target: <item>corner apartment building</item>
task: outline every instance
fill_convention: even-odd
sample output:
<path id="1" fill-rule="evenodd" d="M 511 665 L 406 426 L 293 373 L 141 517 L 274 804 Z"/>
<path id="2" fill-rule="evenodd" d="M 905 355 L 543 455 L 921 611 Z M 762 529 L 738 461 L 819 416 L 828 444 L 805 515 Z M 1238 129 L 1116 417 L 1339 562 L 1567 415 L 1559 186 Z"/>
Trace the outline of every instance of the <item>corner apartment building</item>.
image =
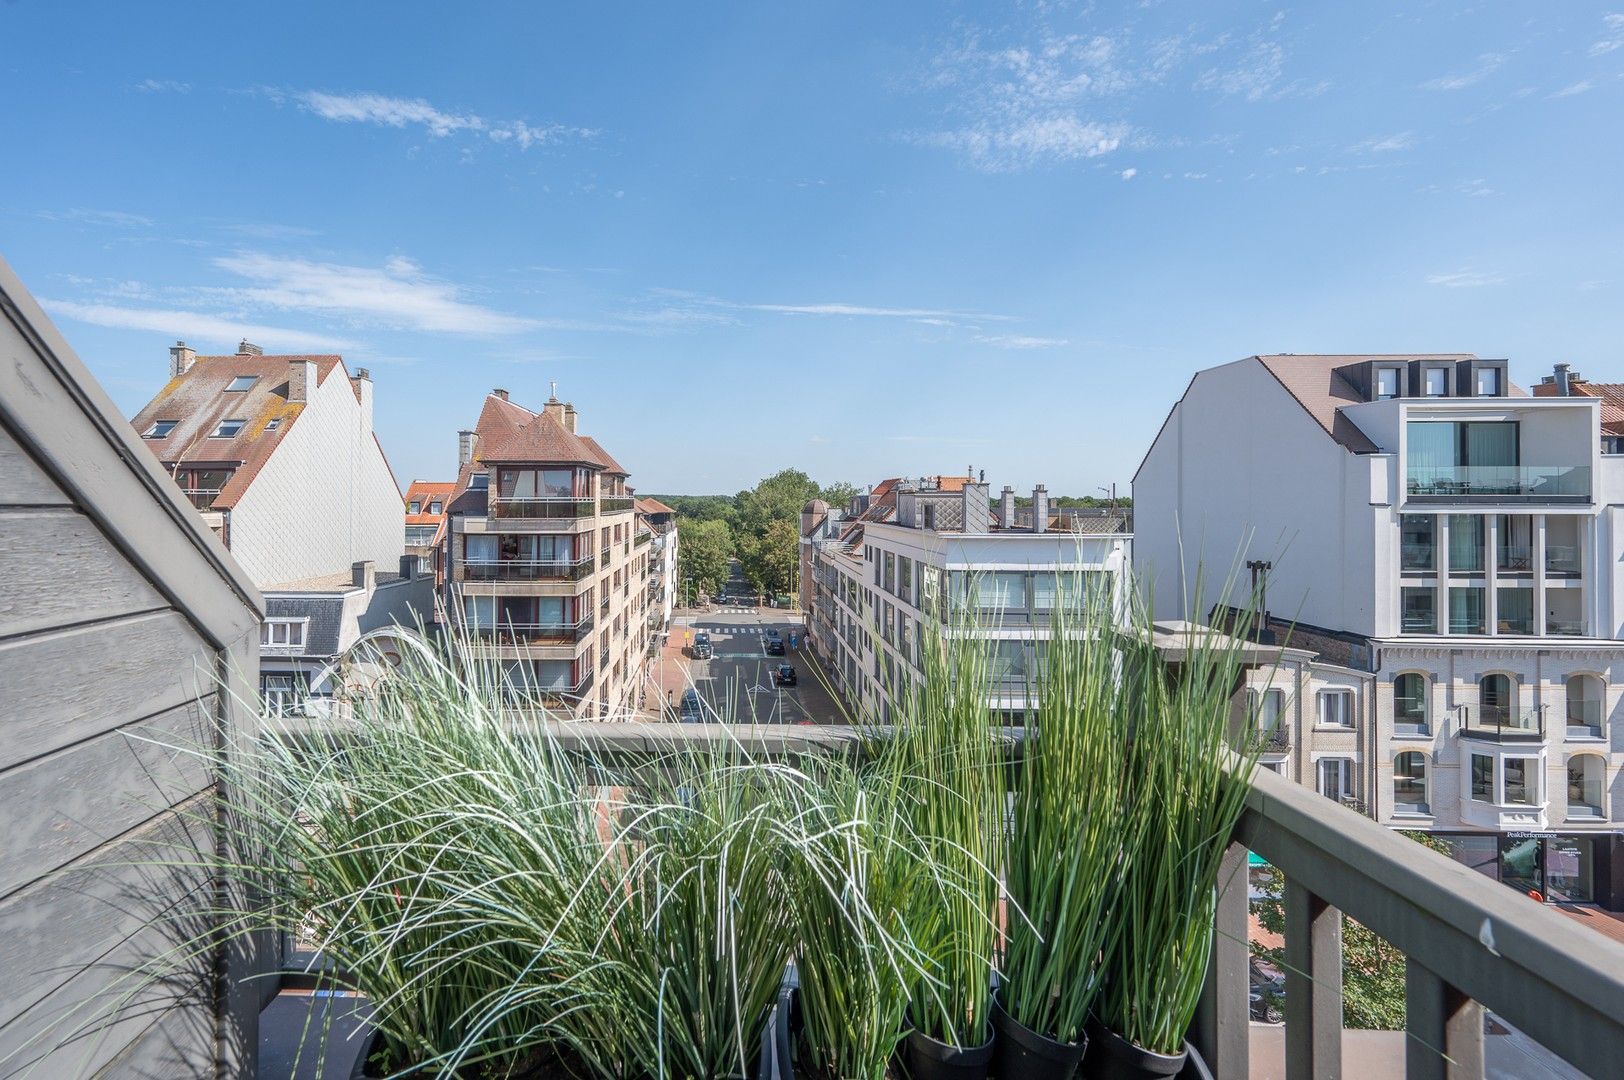
<path id="1" fill-rule="evenodd" d="M 459 433 L 459 477 L 448 507 L 445 609 L 482 655 L 500 666 L 505 685 L 516 705 L 537 705 L 580 718 L 629 717 L 640 705 L 651 635 L 649 626 L 651 542 L 641 542 L 627 472 L 596 441 L 579 432 L 575 406 L 551 396 L 538 413 L 511 402 L 505 389 L 487 394 L 476 428 Z"/>
<path id="2" fill-rule="evenodd" d="M 1005 486 L 995 513 L 986 486 L 971 476 L 887 479 L 838 515 L 819 499 L 807 504 L 802 515 L 805 562 L 810 568 L 809 642 L 855 711 L 878 722 L 889 722 L 899 679 L 919 670 L 921 631 L 926 621 L 945 621 L 953 609 L 974 600 L 974 632 L 990 640 L 993 670 L 988 705 L 1013 722 L 1025 714 L 1062 582 L 1078 572 L 1092 585 L 1124 589 L 1133 539 L 1122 532 L 1087 533 L 1057 529 L 1062 515 L 1051 509 L 1045 487 L 1034 489 L 1030 518 L 1018 523 L 1014 491 Z"/>
<path id="3" fill-rule="evenodd" d="M 363 631 L 397 621 L 407 628 L 431 617 L 432 578 L 403 567 L 403 525 L 399 490 L 373 429 L 373 384 L 366 368 L 351 375 L 338 355 L 269 355 L 245 340 L 232 355 L 199 355 L 180 341 L 170 349 L 169 381 L 132 421 L 133 427 L 264 596 L 268 613 L 261 629 L 261 693 L 274 707 L 298 708 L 309 699 L 319 703 L 341 690 L 350 674 L 339 665 L 342 649 Z M 381 566 L 389 585 L 356 590 L 355 581 L 375 582 Z M 338 595 L 349 622 L 331 612 Z"/>
<path id="4" fill-rule="evenodd" d="M 640 526 L 637 542 L 650 544 L 648 551 L 649 627 L 653 635 L 659 636 L 668 632 L 676 596 L 677 562 L 679 536 L 676 524 L 677 512 L 671 507 L 653 498 L 636 498 L 634 505 Z M 658 647 L 658 641 L 651 641 L 651 652 Z"/>
<path id="5" fill-rule="evenodd" d="M 1256 356 L 1199 372 L 1165 421 L 1134 479 L 1138 578 L 1153 585 L 1156 617 L 1202 620 L 1224 605 L 1245 606 L 1254 594 L 1251 573 L 1230 571 L 1252 563 L 1275 635 L 1369 677 L 1367 682 L 1289 681 L 1265 709 L 1291 709 L 1305 737 L 1277 762 L 1278 769 L 1332 797 L 1355 802 L 1382 823 L 1447 836 L 1457 858 L 1525 892 L 1624 908 L 1620 704 L 1624 691 L 1624 459 L 1604 449 L 1601 399 L 1552 389 L 1532 396 L 1510 382 L 1507 362 L 1464 354 Z"/>

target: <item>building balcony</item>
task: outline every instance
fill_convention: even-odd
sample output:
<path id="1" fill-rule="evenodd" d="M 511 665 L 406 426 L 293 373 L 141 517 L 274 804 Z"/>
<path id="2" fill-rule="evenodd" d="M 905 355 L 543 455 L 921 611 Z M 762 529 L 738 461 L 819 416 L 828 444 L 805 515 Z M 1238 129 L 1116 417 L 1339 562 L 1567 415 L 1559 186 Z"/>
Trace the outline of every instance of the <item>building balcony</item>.
<path id="1" fill-rule="evenodd" d="M 1521 708 L 1479 704 L 1459 706 L 1458 734 L 1463 738 L 1508 743 L 1516 742 L 1531 743 L 1543 742 L 1545 735 L 1543 708 Z"/>
<path id="2" fill-rule="evenodd" d="M 653 533 L 645 531 L 639 531 L 634 538 L 634 543 L 638 545 L 642 545 L 650 543 L 653 539 Z"/>
<path id="3" fill-rule="evenodd" d="M 593 499 L 568 498 L 496 497 L 491 499 L 490 508 L 492 516 L 507 519 L 570 519 L 589 518 L 596 515 Z"/>
<path id="4" fill-rule="evenodd" d="M 601 496 L 599 500 L 599 513 L 604 514 L 630 512 L 634 507 L 634 498 L 630 496 Z"/>
<path id="5" fill-rule="evenodd" d="M 589 576 L 592 570 L 592 556 L 587 556 L 578 560 L 528 560 L 524 559 L 468 560 L 458 567 L 460 580 L 472 582 L 511 581 L 579 581 Z"/>
<path id="6" fill-rule="evenodd" d="M 1588 503 L 1591 499 L 1591 470 L 1589 466 L 1535 466 L 1410 466 L 1407 471 L 1407 495 L 1411 502 L 1461 503 L 1482 502 L 1551 503 Z"/>
<path id="7" fill-rule="evenodd" d="M 211 509 L 215 500 L 220 494 L 221 489 L 213 489 L 183 488 L 182 491 L 194 507 L 200 510 L 207 510 Z"/>
<path id="8" fill-rule="evenodd" d="M 505 622 L 498 626 L 466 626 L 465 630 L 470 637 L 502 646 L 516 647 L 572 645 L 589 637 L 594 625 L 594 618 L 589 615 L 573 623 L 519 623 Z"/>

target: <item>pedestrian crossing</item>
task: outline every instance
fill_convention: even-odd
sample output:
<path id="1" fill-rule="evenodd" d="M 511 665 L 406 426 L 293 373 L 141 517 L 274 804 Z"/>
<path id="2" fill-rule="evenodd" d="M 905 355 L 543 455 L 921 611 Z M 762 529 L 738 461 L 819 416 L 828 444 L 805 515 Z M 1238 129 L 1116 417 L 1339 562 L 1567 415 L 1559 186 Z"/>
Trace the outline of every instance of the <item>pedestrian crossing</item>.
<path id="1" fill-rule="evenodd" d="M 744 607 L 720 607 L 712 609 L 712 614 L 754 614 L 757 609 Z"/>
<path id="2" fill-rule="evenodd" d="M 780 627 L 757 625 L 711 624 L 695 624 L 695 629 L 704 632 L 717 636 L 761 635 L 774 630 L 787 639 L 787 632 Z"/>

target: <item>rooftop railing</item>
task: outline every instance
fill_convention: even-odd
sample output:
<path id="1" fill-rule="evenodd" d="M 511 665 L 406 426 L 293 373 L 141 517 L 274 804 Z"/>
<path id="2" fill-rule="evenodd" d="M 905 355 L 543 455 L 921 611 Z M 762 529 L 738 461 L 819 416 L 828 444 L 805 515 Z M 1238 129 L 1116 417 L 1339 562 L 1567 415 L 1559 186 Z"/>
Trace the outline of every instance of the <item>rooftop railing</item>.
<path id="1" fill-rule="evenodd" d="M 559 519 L 585 518 L 595 516 L 593 499 L 571 498 L 503 497 L 499 496 L 490 500 L 493 516 L 504 518 Z"/>
<path id="2" fill-rule="evenodd" d="M 1590 466 L 1544 466 L 1532 465 L 1498 466 L 1412 466 L 1407 469 L 1407 491 L 1410 499 L 1427 501 L 1488 500 L 1527 502 L 1589 502 L 1591 494 Z"/>

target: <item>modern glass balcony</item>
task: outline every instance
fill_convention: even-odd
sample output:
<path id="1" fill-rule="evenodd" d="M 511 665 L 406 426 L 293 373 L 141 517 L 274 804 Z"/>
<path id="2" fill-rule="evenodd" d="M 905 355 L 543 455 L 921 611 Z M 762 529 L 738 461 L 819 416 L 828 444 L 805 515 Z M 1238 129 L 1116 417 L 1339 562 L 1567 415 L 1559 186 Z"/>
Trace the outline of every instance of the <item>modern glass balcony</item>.
<path id="1" fill-rule="evenodd" d="M 615 513 L 633 510 L 634 498 L 629 496 L 602 496 L 600 500 L 600 513 Z"/>
<path id="2" fill-rule="evenodd" d="M 589 615 L 573 623 L 559 622 L 547 622 L 525 623 L 504 621 L 499 625 L 467 626 L 467 632 L 471 635 L 502 645 L 546 645 L 571 644 L 582 640 L 589 635 L 594 624 L 594 618 Z"/>
<path id="3" fill-rule="evenodd" d="M 1577 701 L 1571 700 L 1566 703 L 1566 733 L 1568 738 L 1601 738 L 1603 734 L 1602 701 Z"/>
<path id="4" fill-rule="evenodd" d="M 1466 500 L 1530 502 L 1585 503 L 1591 498 L 1591 471 L 1589 466 L 1412 466 L 1407 470 L 1407 494 L 1412 501 L 1456 502 Z"/>
<path id="5" fill-rule="evenodd" d="M 1575 576 L 1581 573 L 1579 551 L 1576 546 L 1556 544 L 1547 542 L 1545 559 L 1547 575 Z"/>
<path id="6" fill-rule="evenodd" d="M 1544 739 L 1543 709 L 1479 704 L 1462 706 L 1460 733 L 1462 737 L 1504 742 L 1536 742 Z"/>
<path id="7" fill-rule="evenodd" d="M 579 560 L 543 560 L 525 559 L 469 560 L 462 565 L 462 580 L 475 582 L 494 581 L 511 581 L 582 580 L 592 572 L 592 556 L 587 556 Z"/>
<path id="8" fill-rule="evenodd" d="M 595 513 L 593 499 L 569 498 L 496 497 L 491 504 L 494 516 L 505 518 L 565 519 L 593 517 Z"/>

